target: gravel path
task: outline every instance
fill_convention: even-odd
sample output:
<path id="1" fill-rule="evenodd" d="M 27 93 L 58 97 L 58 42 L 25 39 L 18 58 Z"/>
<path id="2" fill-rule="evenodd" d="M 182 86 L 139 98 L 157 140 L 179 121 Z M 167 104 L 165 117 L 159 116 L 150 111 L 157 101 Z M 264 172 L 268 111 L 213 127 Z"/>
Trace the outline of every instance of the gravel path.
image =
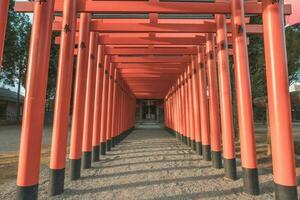
<path id="1" fill-rule="evenodd" d="M 132 199 L 162 199 L 166 200 L 181 199 L 259 199 L 265 200 L 274 198 L 273 191 L 272 174 L 264 173 L 260 170 L 260 177 L 261 195 L 254 197 L 242 193 L 242 179 L 235 181 L 227 180 L 223 178 L 223 169 L 218 170 L 210 168 L 210 163 L 204 161 L 197 155 L 187 147 L 183 145 L 165 131 L 161 129 L 138 129 L 133 132 L 119 145 L 102 158 L 100 162 L 93 165 L 92 169 L 82 171 L 82 179 L 77 181 L 69 181 L 67 176 L 65 183 L 65 190 L 64 194 L 50 199 L 86 199 L 90 200 L 95 199 L 119 199 L 123 200 Z M 44 166 L 41 171 L 41 178 L 39 192 L 39 199 L 49 199 L 47 195 L 48 179 L 48 170 Z M 15 195 L 15 182 L 13 181 L 4 185 L 0 186 L 0 199 L 12 199 Z M 241 169 L 237 168 L 241 177 Z"/>

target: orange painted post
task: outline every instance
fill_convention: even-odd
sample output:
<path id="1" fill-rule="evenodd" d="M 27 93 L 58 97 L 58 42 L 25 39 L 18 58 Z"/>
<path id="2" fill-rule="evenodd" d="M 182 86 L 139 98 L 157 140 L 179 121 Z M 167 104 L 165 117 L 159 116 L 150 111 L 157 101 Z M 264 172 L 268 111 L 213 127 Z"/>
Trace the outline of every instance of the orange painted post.
<path id="1" fill-rule="evenodd" d="M 107 111 L 108 95 L 109 77 L 110 58 L 109 56 L 105 56 L 104 62 L 104 66 L 103 85 L 102 95 L 101 116 L 101 120 L 100 139 L 100 153 L 101 155 L 105 155 L 106 153 L 106 145 L 107 139 L 106 135 L 107 127 Z"/>
<path id="2" fill-rule="evenodd" d="M 119 117 L 120 111 L 119 113 L 120 107 L 119 109 L 120 96 L 119 98 L 120 93 L 119 89 L 119 85 L 118 85 L 120 77 L 119 75 L 119 71 L 117 69 L 117 72 L 116 77 L 114 82 L 116 91 L 115 94 L 115 105 L 114 116 L 115 120 L 114 125 L 115 126 L 114 129 L 114 145 L 116 146 L 118 144 L 119 140 L 119 123 L 120 125 Z"/>
<path id="3" fill-rule="evenodd" d="M 81 161 L 82 147 L 84 116 L 86 88 L 87 76 L 88 55 L 89 49 L 89 28 L 90 14 L 82 13 L 80 16 L 80 21 L 79 44 L 79 49 L 77 61 L 77 65 L 75 81 L 74 96 L 74 101 L 73 112 L 71 133 L 70 152 L 70 180 L 76 180 L 80 178 L 81 170 Z"/>
<path id="4" fill-rule="evenodd" d="M 119 79 L 117 83 L 118 87 L 119 94 L 118 95 L 119 100 L 118 101 L 118 143 L 117 141 L 118 145 L 121 141 L 122 135 L 122 92 L 120 82 L 121 84 L 121 80 Z"/>
<path id="5" fill-rule="evenodd" d="M 251 85 L 249 67 L 248 54 L 246 32 L 245 28 L 244 5 L 244 1 L 240 0 L 232 0 L 232 34 L 233 38 L 234 58 L 234 64 L 237 103 L 238 123 L 239 127 L 240 141 L 241 162 L 242 166 L 243 174 L 244 192 L 254 195 L 259 195 L 259 184 L 257 167 L 256 152 L 254 129 L 253 110 L 252 105 Z"/>
<path id="6" fill-rule="evenodd" d="M 124 100 L 124 91 L 122 86 L 122 82 L 121 80 L 119 84 L 120 90 L 120 118 L 119 116 L 120 124 L 120 137 L 119 141 L 120 143 L 123 139 L 124 135 L 124 121 L 123 117 L 124 105 L 123 106 Z"/>
<path id="7" fill-rule="evenodd" d="M 204 60 L 205 54 L 205 48 L 200 46 L 199 51 L 198 59 L 199 67 L 199 74 L 198 72 L 199 80 L 199 91 L 200 111 L 200 119 L 201 123 L 200 127 L 201 129 L 202 145 L 202 149 L 203 159 L 207 161 L 211 161 L 211 150 L 210 139 L 209 118 L 208 107 L 207 86 L 206 75 L 206 71 L 205 58 Z"/>
<path id="8" fill-rule="evenodd" d="M 187 140 L 187 133 L 186 135 L 187 130 L 186 119 L 187 121 L 186 116 L 185 107 L 186 109 L 185 98 L 184 86 L 185 82 L 184 79 L 184 75 L 181 75 L 180 77 L 180 81 L 181 85 L 180 87 L 181 93 L 180 91 L 181 104 L 181 108 L 182 106 L 181 110 L 183 118 L 182 117 L 183 130 L 182 137 L 182 141 L 185 145 L 187 142 L 186 142 Z"/>
<path id="9" fill-rule="evenodd" d="M 21 132 L 20 154 L 19 157 L 17 181 L 17 200 L 35 200 L 38 196 L 38 188 L 40 164 L 42 137 L 44 122 L 44 116 L 48 70 L 51 41 L 52 25 L 54 2 L 53 0 L 48 1 L 39 3 L 37 1 L 34 5 L 34 19 L 31 34 L 29 57 L 26 85 L 26 93 L 24 102 L 23 117 Z"/>
<path id="10" fill-rule="evenodd" d="M 176 93 L 177 104 L 178 114 L 178 124 L 179 122 L 178 131 L 178 140 L 181 141 L 182 141 L 183 125 L 182 120 L 183 122 L 182 109 L 181 99 L 180 97 L 181 93 L 181 89 L 180 78 L 178 78 L 176 82 L 176 88 L 177 86 Z"/>
<path id="11" fill-rule="evenodd" d="M 85 169 L 91 168 L 92 156 L 92 146 L 93 124 L 93 120 L 95 96 L 95 86 L 97 66 L 97 57 L 98 44 L 97 46 L 98 38 L 98 33 L 94 32 L 90 32 L 90 36 L 88 66 L 87 77 L 85 101 L 84 123 L 83 132 L 83 139 L 82 154 L 83 158 L 82 163 L 83 163 L 82 168 Z"/>
<path id="12" fill-rule="evenodd" d="M 177 115 L 176 120 L 177 124 L 176 137 L 179 141 L 181 137 L 182 127 L 181 120 L 182 118 L 180 109 L 180 105 L 179 98 L 180 90 L 178 82 L 178 81 L 177 79 L 176 84 L 175 88 L 176 88 L 175 92 L 176 106 L 175 104 L 176 108 L 176 117 Z"/>
<path id="13" fill-rule="evenodd" d="M 185 111 L 184 109 L 185 115 L 186 132 L 186 139 L 185 143 L 189 146 L 190 146 L 190 125 L 189 121 L 190 123 L 189 108 L 189 104 L 188 93 L 187 95 L 188 91 L 188 80 L 187 71 L 185 71 L 184 74 L 184 91 L 185 107 Z"/>
<path id="14" fill-rule="evenodd" d="M 234 140 L 234 135 L 232 103 L 231 88 L 230 79 L 229 62 L 228 53 L 227 30 L 225 20 L 225 15 L 216 15 L 217 33 L 217 38 L 218 72 L 220 100 L 221 127 L 222 133 L 223 151 L 224 165 L 225 173 L 225 177 L 235 180 L 237 178 L 236 171 L 235 147 Z"/>
<path id="15" fill-rule="evenodd" d="M 92 144 L 93 148 L 92 157 L 92 161 L 95 162 L 99 161 L 100 155 L 100 139 L 101 119 L 102 100 L 103 80 L 104 72 L 103 72 L 104 52 L 103 44 L 98 46 L 97 55 L 96 75 L 95 90 L 95 100 L 94 104 L 93 125 L 93 133 Z"/>
<path id="16" fill-rule="evenodd" d="M 173 126 L 172 130 L 173 128 L 174 137 L 179 138 L 179 116 L 177 104 L 177 95 L 178 89 L 176 84 L 173 84 L 172 89 L 171 96 L 172 94 L 173 113 L 174 117 Z"/>
<path id="17" fill-rule="evenodd" d="M 291 118 L 291 108 L 289 90 L 287 66 L 287 62 L 284 27 L 283 10 L 283 1 L 263 0 L 263 15 L 264 37 L 265 48 L 266 66 L 268 101 L 269 116 L 272 150 L 273 172 L 275 187 L 275 197 L 279 200 L 288 200 L 297 199 L 297 182 L 295 166 L 295 157 Z"/>
<path id="18" fill-rule="evenodd" d="M 194 100 L 192 84 L 193 73 L 191 64 L 189 64 L 188 67 L 188 90 L 189 108 L 189 114 L 190 118 L 189 122 L 190 126 L 190 147 L 194 150 L 196 150 L 195 141 L 195 122 L 193 109 L 193 100 Z"/>
<path id="19" fill-rule="evenodd" d="M 112 144 L 112 113 L 113 95 L 113 90 L 114 70 L 115 68 L 113 63 L 110 64 L 110 65 L 108 77 L 109 78 L 108 87 L 108 95 L 107 112 L 107 122 L 106 120 L 107 126 L 106 134 L 107 141 L 106 150 L 109 151 L 111 150 Z"/>
<path id="20" fill-rule="evenodd" d="M 173 117 L 171 127 L 172 135 L 176 137 L 176 128 L 177 124 L 176 117 L 177 117 L 176 115 L 175 100 L 176 102 L 175 97 L 175 85 L 172 86 L 171 97 L 171 106 L 173 114 Z"/>
<path id="21" fill-rule="evenodd" d="M 8 11 L 9 7 L 9 0 L 0 0 L 0 33 L 0 68 L 1 70 L 3 59 L 3 54 L 5 38 L 7 22 Z"/>
<path id="22" fill-rule="evenodd" d="M 217 71 L 216 67 L 215 48 L 215 41 L 214 34 L 207 34 L 206 36 L 207 40 L 206 45 L 207 69 L 207 80 L 209 99 L 209 120 L 210 124 L 211 144 L 211 149 L 212 165 L 213 167 L 218 169 L 222 168 L 221 145 L 220 121 L 219 101 L 218 92 L 218 88 Z"/>
<path id="23" fill-rule="evenodd" d="M 200 69 L 196 66 L 198 66 L 197 61 L 195 56 L 192 56 L 192 67 L 193 78 L 192 76 L 193 90 L 194 98 L 193 105 L 193 109 L 195 120 L 195 140 L 196 146 L 195 144 L 197 154 L 200 155 L 202 155 L 202 148 L 201 129 L 200 111 L 199 88 L 199 74 L 198 76 Z"/>
<path id="24" fill-rule="evenodd" d="M 51 148 L 50 171 L 49 194 L 51 196 L 62 194 L 64 190 L 65 167 L 66 163 L 66 155 L 68 132 L 69 122 L 70 106 L 72 87 L 72 79 L 73 69 L 74 53 L 76 26 L 76 2 L 69 0 L 65 0 L 64 3 L 63 19 L 62 23 L 64 24 L 63 28 L 61 32 L 61 42 L 58 67 L 57 85 L 55 101 L 53 124 L 52 143 Z"/>
<path id="25" fill-rule="evenodd" d="M 112 108 L 112 119 L 111 123 L 112 141 L 112 147 L 115 147 L 116 143 L 116 139 L 117 125 L 118 122 L 117 117 L 117 100 L 118 102 L 117 95 L 117 81 L 119 77 L 118 74 L 118 70 L 116 67 L 114 70 L 114 74 L 112 82 L 113 82 L 113 98 L 112 103 L 113 101 Z"/>

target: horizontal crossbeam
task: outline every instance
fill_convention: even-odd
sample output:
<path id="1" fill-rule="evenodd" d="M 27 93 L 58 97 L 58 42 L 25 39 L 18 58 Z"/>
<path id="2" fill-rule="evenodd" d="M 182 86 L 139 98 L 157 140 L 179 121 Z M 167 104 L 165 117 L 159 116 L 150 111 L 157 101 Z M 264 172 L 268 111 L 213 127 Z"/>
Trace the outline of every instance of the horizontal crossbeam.
<path id="1" fill-rule="evenodd" d="M 101 1 L 81 0 L 77 0 L 77 12 L 102 13 L 172 13 L 177 14 L 181 13 L 188 14 L 231 14 L 231 3 L 226 3 L 196 2 L 167 2 L 131 1 Z M 250 3 L 245 2 L 245 14 L 262 14 L 262 5 L 259 3 L 248 2 Z M 15 7 L 15 12 L 33 12 L 34 8 L 34 2 L 16 2 Z M 54 8 L 55 12 L 63 12 L 63 0 L 56 0 Z M 284 10 L 285 14 L 291 14 L 291 5 L 285 5 Z"/>

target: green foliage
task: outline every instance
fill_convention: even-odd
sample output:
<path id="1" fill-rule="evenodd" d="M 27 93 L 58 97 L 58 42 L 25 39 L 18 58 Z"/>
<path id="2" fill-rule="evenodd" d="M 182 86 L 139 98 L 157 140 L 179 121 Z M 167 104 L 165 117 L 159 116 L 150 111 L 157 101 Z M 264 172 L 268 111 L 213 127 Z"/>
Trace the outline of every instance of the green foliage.
<path id="1" fill-rule="evenodd" d="M 263 35 L 250 35 L 250 44 L 248 49 L 249 51 L 249 61 L 251 78 L 252 92 L 253 98 L 262 97 L 267 95 L 266 80 L 265 61 L 264 52 Z M 299 82 L 300 80 L 300 31 L 299 26 L 295 26 L 286 28 L 286 42 L 288 62 L 289 83 L 291 84 L 295 82 Z M 266 110 L 254 107 L 254 111 L 255 119 L 265 119 Z M 251 23 L 258 24 L 262 24 L 262 21 L 261 17 L 251 17 Z"/>
<path id="2" fill-rule="evenodd" d="M 28 62 L 29 44 L 30 40 L 31 28 L 31 22 L 30 18 L 27 14 L 21 13 L 15 13 L 13 9 L 14 5 L 14 1 L 10 0 L 10 4 L 8 16 L 8 20 L 6 34 L 5 43 L 3 64 L 3 68 L 0 74 L 0 81 L 6 84 L 13 86 L 19 81 L 16 80 L 20 79 L 22 85 L 25 85 L 26 74 Z M 52 100 L 54 99 L 56 84 L 57 67 L 58 57 L 58 52 L 59 46 L 54 44 L 54 38 L 59 34 L 54 32 L 52 39 L 52 44 L 50 55 L 49 71 L 47 91 L 47 105 L 52 104 Z"/>
<path id="3" fill-rule="evenodd" d="M 294 83 L 295 82 L 299 82 L 300 80 L 300 45 L 299 47 L 300 41 L 300 30 L 299 28 L 300 26 L 295 26 L 291 27 L 288 27 L 286 30 L 286 40 L 287 50 L 288 62 L 289 78 L 290 84 Z"/>
<path id="4" fill-rule="evenodd" d="M 13 11 L 14 1 L 11 0 L 9 8 L 7 28 L 6 32 L 5 45 L 4 52 L 3 65 L 4 66 L 0 75 L 0 80 L 6 84 L 13 85 L 15 84 L 15 80 L 19 77 L 19 73 L 24 74 L 25 72 L 28 60 L 28 53 L 30 33 L 31 29 L 31 25 L 30 20 L 28 15 L 21 13 L 16 13 Z M 24 79 L 21 81 L 24 82 Z M 23 77 L 25 76 L 20 76 Z"/>
<path id="5" fill-rule="evenodd" d="M 249 57 L 249 61 L 251 78 L 252 88 L 252 94 L 254 98 L 259 97 L 266 96 L 266 78 L 265 65 L 264 48 L 263 39 L 262 35 L 250 35 Z M 299 70 L 300 72 L 300 46 L 299 48 L 300 40 L 300 31 L 298 27 L 287 27 L 286 30 L 286 42 L 288 62 L 289 82 L 291 84 L 295 82 L 300 81 Z M 251 17 L 251 23 L 261 24 L 262 22 L 261 17 Z"/>

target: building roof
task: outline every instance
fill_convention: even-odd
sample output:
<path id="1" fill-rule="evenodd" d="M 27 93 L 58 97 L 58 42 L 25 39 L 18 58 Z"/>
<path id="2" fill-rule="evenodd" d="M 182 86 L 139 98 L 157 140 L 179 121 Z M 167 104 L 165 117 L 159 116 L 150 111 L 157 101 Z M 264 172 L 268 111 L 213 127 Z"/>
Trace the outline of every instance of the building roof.
<path id="1" fill-rule="evenodd" d="M 17 92 L 15 92 L 5 88 L 0 88 L 0 101 L 16 102 L 17 102 L 17 96 L 18 96 Z M 20 94 L 20 102 L 23 102 L 24 100 L 24 96 Z"/>

